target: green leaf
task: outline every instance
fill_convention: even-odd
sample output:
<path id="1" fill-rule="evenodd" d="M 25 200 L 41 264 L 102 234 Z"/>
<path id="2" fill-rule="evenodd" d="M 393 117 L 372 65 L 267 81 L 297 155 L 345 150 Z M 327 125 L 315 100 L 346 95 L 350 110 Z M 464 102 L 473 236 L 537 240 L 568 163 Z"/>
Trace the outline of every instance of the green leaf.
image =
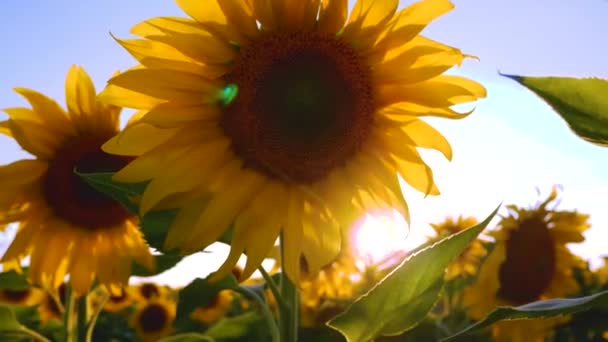
<path id="1" fill-rule="evenodd" d="M 252 325 L 262 322 L 263 320 L 257 312 L 249 312 L 247 313 L 233 317 L 225 317 L 209 328 L 205 331 L 205 335 L 209 336 L 217 340 L 232 339 L 236 339 L 247 335 Z"/>
<path id="2" fill-rule="evenodd" d="M 167 232 L 170 226 L 174 220 L 177 214 L 177 210 L 160 210 L 158 211 L 152 211 L 146 214 L 140 221 L 140 228 L 146 240 L 150 246 L 160 251 L 167 252 L 163 247 Z"/>
<path id="3" fill-rule="evenodd" d="M 9 271 L 0 273 L 0 288 L 4 289 L 13 290 L 24 290 L 30 287 L 30 286 L 25 275 L 19 273 L 14 270 Z"/>
<path id="4" fill-rule="evenodd" d="M 499 307 L 490 313 L 483 319 L 471 325 L 459 332 L 441 341 L 446 341 L 480 330 L 496 322 L 504 320 L 537 319 L 555 317 L 555 316 L 572 314 L 578 312 L 588 310 L 592 308 L 608 304 L 608 290 L 588 296 L 575 298 L 555 299 L 539 301 L 516 307 Z"/>
<path id="5" fill-rule="evenodd" d="M 136 276 L 145 277 L 153 276 L 161 273 L 173 267 L 183 259 L 183 256 L 175 254 L 164 254 L 160 255 L 154 255 L 156 267 L 153 272 L 137 263 L 133 263 L 132 275 Z"/>
<path id="6" fill-rule="evenodd" d="M 430 309 L 441 287 L 445 269 L 453 259 L 459 255 L 478 235 L 487 225 L 497 212 L 498 207 L 491 215 L 478 225 L 453 235 L 449 236 L 434 244 L 421 250 L 402 262 L 399 266 L 366 294 L 359 298 L 344 312 L 329 322 L 329 326 L 339 331 L 351 342 L 359 342 L 368 341 L 385 334 L 392 335 L 401 333 L 416 326 Z"/>
<path id="7" fill-rule="evenodd" d="M 18 322 L 14 312 L 9 307 L 5 306 L 0 306 L 0 332 L 17 332 L 22 330 L 23 326 Z"/>
<path id="8" fill-rule="evenodd" d="M 209 336 L 197 333 L 183 333 L 185 334 L 181 334 L 175 335 L 161 339 L 159 342 L 215 342 L 215 339 Z"/>
<path id="9" fill-rule="evenodd" d="M 235 289 L 239 287 L 237 280 L 232 274 L 216 282 L 209 282 L 208 278 L 203 279 L 199 278 L 194 280 L 179 292 L 179 296 L 177 310 L 177 319 L 187 319 L 190 313 L 196 309 L 197 307 L 207 305 L 222 289 Z"/>
<path id="10" fill-rule="evenodd" d="M 608 147 L 608 80 L 596 78 L 587 78 L 581 79 L 565 77 L 531 77 L 508 75 L 502 75 L 516 81 L 531 90 L 549 104 L 567 123 L 578 136 L 592 143 Z"/>
<path id="11" fill-rule="evenodd" d="M 76 169 L 74 172 L 86 182 L 98 191 L 103 193 L 111 197 L 118 202 L 123 205 L 126 209 L 135 214 L 139 213 L 137 204 L 133 201 L 132 197 L 142 195 L 148 182 L 134 183 L 120 183 L 112 180 L 113 173 L 105 172 L 107 173 L 79 173 Z"/>

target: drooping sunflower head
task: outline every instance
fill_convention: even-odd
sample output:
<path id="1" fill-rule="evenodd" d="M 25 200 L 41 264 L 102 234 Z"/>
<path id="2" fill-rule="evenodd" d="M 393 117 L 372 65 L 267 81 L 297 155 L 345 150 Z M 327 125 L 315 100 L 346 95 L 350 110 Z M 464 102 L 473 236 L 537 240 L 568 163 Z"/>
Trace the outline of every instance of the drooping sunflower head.
<path id="1" fill-rule="evenodd" d="M 584 238 L 582 233 L 591 226 L 587 222 L 589 216 L 573 211 L 566 211 L 548 207 L 557 197 L 557 190 L 554 188 L 548 199 L 531 208 L 523 208 L 512 205 L 507 207 L 510 213 L 498 223 L 498 229 L 490 233 L 496 240 L 494 247 L 482 266 L 476 281 L 471 287 L 464 290 L 464 301 L 472 318 L 480 319 L 496 306 L 503 305 L 521 305 L 534 301 L 545 299 L 562 297 L 578 292 L 578 285 L 573 275 L 573 268 L 584 267 L 584 262 L 567 248 L 566 243 L 582 242 Z M 512 329 L 502 329 L 506 333 Z M 560 320 L 553 320 L 554 324 Z"/>
<path id="2" fill-rule="evenodd" d="M 0 304 L 17 305 L 26 306 L 30 306 L 40 304 L 44 298 L 44 291 L 31 286 L 23 289 L 10 289 L 4 288 L 0 289 Z"/>
<path id="3" fill-rule="evenodd" d="M 74 172 L 105 172 L 116 171 L 128 163 L 129 158 L 107 154 L 101 150 L 101 145 L 118 132 L 120 108 L 102 103 L 98 100 L 91 80 L 82 68 L 74 66 L 68 72 L 66 83 L 67 112 L 53 100 L 38 92 L 23 88 L 15 88 L 30 104 L 31 108 L 20 107 L 4 109 L 10 119 L 0 123 L 3 128 L 1 132 L 13 137 L 22 148 L 33 155 L 34 159 L 24 159 L 5 166 L 0 166 L 0 185 L 3 190 L 0 196 L 0 223 L 19 222 L 17 235 L 3 257 L 2 262 L 21 260 L 26 256 L 30 257 L 29 277 L 35 283 L 54 290 L 69 272 L 73 289 L 80 294 L 87 290 L 95 277 L 104 285 L 115 286 L 125 283 L 130 273 L 130 264 L 135 260 L 151 268 L 153 260 L 137 226 L 135 217 L 126 211 L 120 204 L 94 189 Z"/>
<path id="4" fill-rule="evenodd" d="M 481 240 L 474 240 L 448 267 L 446 271 L 446 280 L 451 280 L 463 276 L 474 276 L 477 272 L 481 262 L 481 259 L 488 253 Z M 430 224 L 439 239 L 454 234 L 471 227 L 477 224 L 479 222 L 473 217 L 463 217 L 462 215 L 455 219 L 449 217 L 445 219 L 445 221 L 438 224 Z"/>
<path id="5" fill-rule="evenodd" d="M 206 305 L 198 307 L 191 313 L 190 318 L 193 320 L 198 321 L 209 326 L 214 323 L 224 316 L 231 306 L 235 297 L 233 292 L 230 290 L 222 290 L 216 294 Z"/>
<path id="6" fill-rule="evenodd" d="M 419 155 L 418 148 L 436 149 L 451 159 L 451 147 L 444 137 L 420 118 L 424 116 L 455 118 L 465 117 L 450 107 L 486 96 L 484 87 L 463 77 L 441 75 L 467 57 L 457 49 L 419 35 L 426 24 L 454 7 L 448 0 L 423 0 L 397 12 L 399 0 L 357 1 L 349 16 L 347 0 L 289 0 L 213 1 L 177 0 L 178 4 L 191 18 L 157 17 L 138 24 L 131 31 L 142 38 L 117 40 L 142 64 L 110 80 L 102 97 L 113 104 L 148 110 L 141 120 L 103 147 L 109 153 L 139 157 L 115 175 L 115 180 L 126 182 L 151 181 L 141 199 L 141 213 L 164 206 L 181 208 L 165 242 L 166 249 L 178 248 L 187 253 L 197 251 L 217 240 L 230 224 L 234 223 L 231 253 L 216 277 L 228 274 L 244 250 L 248 258 L 242 277 L 249 277 L 269 252 L 281 232 L 286 253 L 282 267 L 291 278 L 298 278 L 302 259 L 313 274 L 334 259 L 340 250 L 341 229 L 369 210 L 388 206 L 397 208 L 408 218 L 408 211 L 399 186 L 398 175 L 424 194 L 439 194 L 430 169 Z"/>
<path id="7" fill-rule="evenodd" d="M 156 298 L 137 307 L 137 308 L 130 318 L 129 323 L 137 335 L 138 341 L 149 342 L 157 341 L 161 338 L 169 335 L 172 330 L 172 324 L 175 317 L 175 312 L 176 308 L 174 302 L 163 299 Z"/>

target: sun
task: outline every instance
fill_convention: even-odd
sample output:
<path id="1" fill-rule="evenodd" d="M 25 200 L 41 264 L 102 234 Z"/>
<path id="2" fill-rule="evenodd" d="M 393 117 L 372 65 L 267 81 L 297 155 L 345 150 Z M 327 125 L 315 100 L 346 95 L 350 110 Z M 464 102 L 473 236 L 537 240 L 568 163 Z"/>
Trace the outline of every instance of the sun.
<path id="1" fill-rule="evenodd" d="M 409 244 L 406 244 L 409 230 L 407 223 L 403 216 L 396 210 L 381 211 L 368 213 L 357 223 L 353 230 L 353 235 L 354 245 L 358 256 L 366 262 L 371 264 L 379 262 L 386 258 L 394 252 L 407 249 Z"/>

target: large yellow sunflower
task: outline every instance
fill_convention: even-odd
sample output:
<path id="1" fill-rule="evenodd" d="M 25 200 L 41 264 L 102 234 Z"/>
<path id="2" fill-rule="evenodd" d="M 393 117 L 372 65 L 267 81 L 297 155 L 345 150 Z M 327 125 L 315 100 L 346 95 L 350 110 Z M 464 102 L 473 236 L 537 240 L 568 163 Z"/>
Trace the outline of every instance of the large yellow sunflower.
<path id="1" fill-rule="evenodd" d="M 446 280 L 452 280 L 458 277 L 466 277 L 473 276 L 476 274 L 481 263 L 481 259 L 487 254 L 486 250 L 481 240 L 475 240 L 448 266 L 445 276 Z M 466 217 L 460 216 L 456 219 L 449 217 L 439 224 L 430 224 L 437 234 L 437 238 L 442 238 L 454 234 L 471 227 L 477 224 L 479 222 L 473 217 Z"/>
<path id="2" fill-rule="evenodd" d="M 424 115 L 457 119 L 467 115 L 452 110 L 450 106 L 473 101 L 487 94 L 481 85 L 464 77 L 442 75 L 445 71 L 461 63 L 466 56 L 457 49 L 418 35 L 432 20 L 454 8 L 448 0 L 424 0 L 398 11 L 399 0 L 357 0 L 349 16 L 347 0 L 176 0 L 179 6 L 192 18 L 158 17 L 137 24 L 131 31 L 143 39 L 117 40 L 142 64 L 111 79 L 102 97 L 112 104 L 147 110 L 140 123 L 133 125 L 103 147 L 107 153 L 139 157 L 114 176 L 120 182 L 151 181 L 141 199 L 141 214 L 155 208 L 177 207 L 181 210 L 169 230 L 164 247 L 188 253 L 197 251 L 216 241 L 230 224 L 234 223 L 231 252 L 216 277 L 227 275 L 245 250 L 248 259 L 242 276 L 247 279 L 260 264 L 282 232 L 285 255 L 282 266 L 289 277 L 297 280 L 302 258 L 313 274 L 334 259 L 340 248 L 340 229 L 371 209 L 393 206 L 409 217 L 397 175 L 424 194 L 439 195 L 431 170 L 420 157 L 418 147 L 438 150 L 450 160 L 452 153 L 448 140 L 421 119 Z"/>
<path id="3" fill-rule="evenodd" d="M 29 276 L 33 283 L 41 285 L 49 289 L 56 289 L 68 273 L 75 293 L 82 294 L 87 290 L 95 277 L 102 283 L 109 286 L 117 286 L 127 282 L 133 260 L 149 267 L 153 267 L 153 260 L 137 226 L 137 219 L 112 199 L 96 191 L 77 176 L 73 171 L 90 172 L 115 171 L 128 163 L 128 158 L 108 155 L 101 150 L 100 146 L 118 132 L 120 108 L 104 104 L 98 100 L 91 80 L 82 68 L 73 65 L 67 74 L 66 87 L 67 112 L 54 101 L 42 94 L 26 88 L 15 88 L 30 104 L 32 108 L 12 108 L 4 109 L 10 118 L 0 124 L 7 129 L 0 131 L 13 137 L 23 149 L 32 154 L 36 158 L 22 160 L 0 167 L 0 223 L 20 222 L 17 234 L 2 259 L 2 263 L 30 257 Z"/>
<path id="4" fill-rule="evenodd" d="M 557 192 L 554 188 L 548 199 L 530 209 L 508 205 L 509 215 L 503 218 L 498 225 L 498 229 L 487 233 L 497 240 L 493 249 L 480 269 L 477 281 L 463 292 L 463 301 L 473 319 L 481 319 L 497 306 L 516 306 L 539 300 L 562 297 L 576 293 L 579 287 L 573 275 L 573 268 L 584 267 L 583 260 L 571 253 L 567 247 L 566 243 L 581 242 L 585 239 L 581 233 L 590 227 L 587 221 L 589 216 L 573 211 L 561 211 L 546 207 L 557 198 Z M 497 340 L 514 341 L 542 341 L 544 336 L 551 331 L 554 325 L 563 321 L 562 318 L 544 320 L 503 322 L 493 325 L 493 334 Z"/>

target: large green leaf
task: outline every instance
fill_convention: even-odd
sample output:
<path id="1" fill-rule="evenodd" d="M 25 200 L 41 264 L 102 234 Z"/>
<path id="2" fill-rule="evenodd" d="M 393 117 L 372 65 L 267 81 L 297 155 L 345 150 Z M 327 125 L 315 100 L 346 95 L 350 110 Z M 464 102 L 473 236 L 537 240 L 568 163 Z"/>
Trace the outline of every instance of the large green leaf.
<path id="1" fill-rule="evenodd" d="M 26 289 L 30 286 L 27 280 L 26 275 L 19 273 L 14 270 L 9 271 L 0 273 L 0 289 L 17 290 L 22 290 Z"/>
<path id="2" fill-rule="evenodd" d="M 153 276 L 161 273 L 173 267 L 183 259 L 183 256 L 175 254 L 163 254 L 159 255 L 154 255 L 156 265 L 155 270 L 151 271 L 137 263 L 133 263 L 132 275 L 136 276 L 145 277 Z"/>
<path id="3" fill-rule="evenodd" d="M 498 207 L 489 217 L 476 226 L 445 238 L 438 242 L 418 252 L 402 262 L 399 266 L 366 294 L 356 300 L 346 311 L 330 321 L 328 325 L 339 331 L 351 342 L 358 342 L 369 341 L 378 336 L 399 334 L 412 328 L 423 319 L 430 309 L 440 291 L 445 269 L 453 259 L 459 255 L 478 235 L 487 225 L 497 212 Z"/>
<path id="4" fill-rule="evenodd" d="M 502 75 L 512 79 L 525 86 L 546 101 L 568 124 L 577 135 L 590 142 L 604 146 L 608 146 L 608 80 L 596 78 L 587 78 L 581 79 L 565 77 L 531 77 L 508 75 Z"/>
<path id="5" fill-rule="evenodd" d="M 99 173 L 80 173 L 75 170 L 75 173 L 90 185 L 98 191 L 103 193 L 111 197 L 123 205 L 126 209 L 135 214 L 138 214 L 138 206 L 133 200 L 133 198 L 142 194 L 146 188 L 147 182 L 137 183 L 120 183 L 112 180 L 113 173 L 109 172 Z"/>
<path id="6" fill-rule="evenodd" d="M 217 341 L 213 338 L 199 333 L 185 333 L 181 334 L 175 335 L 161 339 L 159 342 L 213 342 Z"/>
<path id="7" fill-rule="evenodd" d="M 555 317 L 555 316 L 572 314 L 578 312 L 587 310 L 599 306 L 608 305 L 608 290 L 588 296 L 575 298 L 559 299 L 555 299 L 539 301 L 516 307 L 498 307 L 483 319 L 473 324 L 459 332 L 441 341 L 447 341 L 484 328 L 496 322 L 503 320 L 537 319 Z"/>
<path id="8" fill-rule="evenodd" d="M 248 312 L 241 315 L 232 317 L 225 317 L 218 321 L 217 323 L 210 327 L 205 331 L 205 335 L 209 336 L 217 340 L 237 339 L 247 335 L 252 325 L 257 324 L 264 324 L 263 319 L 257 312 Z"/>
<path id="9" fill-rule="evenodd" d="M 179 292 L 179 296 L 177 310 L 177 319 L 187 319 L 190 313 L 196 309 L 197 307 L 207 305 L 222 289 L 236 289 L 239 285 L 236 279 L 232 274 L 216 282 L 210 282 L 207 277 L 206 279 L 198 278 L 194 280 Z"/>

